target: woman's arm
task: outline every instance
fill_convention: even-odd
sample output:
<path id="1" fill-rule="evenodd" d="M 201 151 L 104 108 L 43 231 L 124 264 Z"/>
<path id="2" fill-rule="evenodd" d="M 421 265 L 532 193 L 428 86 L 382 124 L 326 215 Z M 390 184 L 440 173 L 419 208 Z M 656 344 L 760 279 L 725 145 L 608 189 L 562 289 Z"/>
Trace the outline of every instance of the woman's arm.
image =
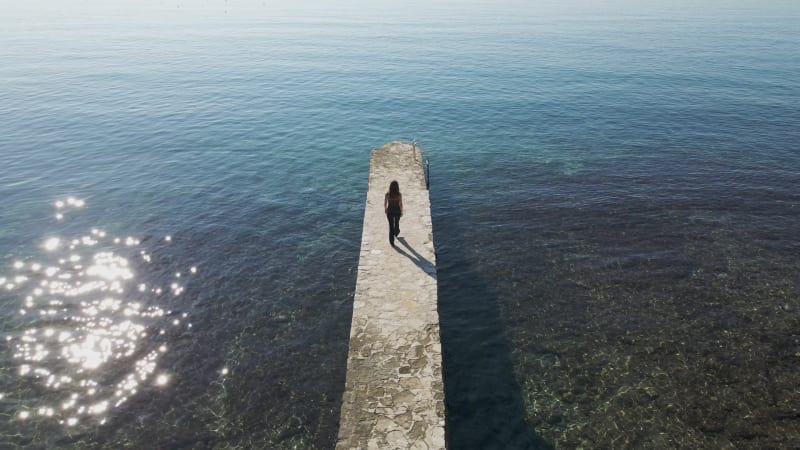
<path id="1" fill-rule="evenodd" d="M 386 193 L 384 199 L 384 207 L 385 213 L 388 213 L 388 193 Z"/>
<path id="2" fill-rule="evenodd" d="M 400 214 L 402 217 L 403 211 L 403 206 L 402 195 L 400 195 L 399 202 L 400 210 Z"/>

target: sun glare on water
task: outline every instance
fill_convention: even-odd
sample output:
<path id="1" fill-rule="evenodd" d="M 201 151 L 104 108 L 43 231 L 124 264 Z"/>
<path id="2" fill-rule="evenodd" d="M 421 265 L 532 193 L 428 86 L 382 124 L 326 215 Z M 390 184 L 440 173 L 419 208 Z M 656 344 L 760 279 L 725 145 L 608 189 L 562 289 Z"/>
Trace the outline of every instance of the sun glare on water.
<path id="1" fill-rule="evenodd" d="M 186 276 L 173 272 L 173 281 L 164 287 L 146 282 L 152 254 L 140 246 L 142 241 L 132 236 L 113 237 L 94 227 L 86 235 L 77 237 L 51 236 L 45 238 L 39 260 L 24 258 L 13 263 L 12 273 L 0 275 L 0 286 L 20 298 L 19 316 L 27 321 L 18 331 L 5 337 L 17 363 L 16 374 L 39 385 L 46 394 L 35 398 L 19 398 L 15 418 L 20 421 L 55 420 L 66 427 L 73 427 L 91 418 L 102 425 L 111 409 L 121 406 L 145 386 L 168 387 L 172 376 L 158 368 L 159 361 L 167 352 L 169 336 L 177 332 L 185 332 L 191 328 L 185 312 L 179 320 L 171 316 L 174 312 L 163 308 L 162 294 L 168 291 L 175 306 L 175 297 L 184 294 Z M 74 210 L 85 206 L 85 200 L 70 197 L 55 202 L 58 221 Z M 196 275 L 197 267 L 191 267 L 187 273 Z M 173 239 L 168 235 L 162 242 L 169 242 Z"/>

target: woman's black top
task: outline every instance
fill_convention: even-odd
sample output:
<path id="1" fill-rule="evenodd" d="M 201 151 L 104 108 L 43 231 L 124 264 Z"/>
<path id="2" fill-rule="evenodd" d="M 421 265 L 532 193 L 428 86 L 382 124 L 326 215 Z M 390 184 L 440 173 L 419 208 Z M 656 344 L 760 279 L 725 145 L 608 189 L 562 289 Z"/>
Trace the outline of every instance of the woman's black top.
<path id="1" fill-rule="evenodd" d="M 401 215 L 401 209 L 400 204 L 401 198 L 400 196 L 393 198 L 389 195 L 388 200 L 387 214 L 396 215 Z"/>

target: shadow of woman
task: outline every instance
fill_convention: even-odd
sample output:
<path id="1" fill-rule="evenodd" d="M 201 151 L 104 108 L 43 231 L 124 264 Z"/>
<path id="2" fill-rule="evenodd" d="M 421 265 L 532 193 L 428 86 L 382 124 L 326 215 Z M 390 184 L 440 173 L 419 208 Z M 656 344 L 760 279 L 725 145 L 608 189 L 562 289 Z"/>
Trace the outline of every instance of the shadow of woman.
<path id="1" fill-rule="evenodd" d="M 426 274 L 435 279 L 436 279 L 436 269 L 433 263 L 421 255 L 409 245 L 405 238 L 401 237 L 396 238 L 403 246 L 407 248 L 410 254 L 396 246 L 395 250 L 408 258 L 416 265 L 422 269 Z"/>

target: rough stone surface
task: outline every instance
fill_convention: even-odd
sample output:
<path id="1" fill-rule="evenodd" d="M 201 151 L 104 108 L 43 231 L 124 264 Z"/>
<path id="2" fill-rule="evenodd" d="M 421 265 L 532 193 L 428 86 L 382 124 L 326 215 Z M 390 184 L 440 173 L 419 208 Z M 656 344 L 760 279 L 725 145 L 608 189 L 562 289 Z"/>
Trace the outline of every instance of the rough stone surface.
<path id="1" fill-rule="evenodd" d="M 393 142 L 372 151 L 358 274 L 354 302 L 345 390 L 336 449 L 395 448 L 445 449 L 445 423 L 437 292 L 436 263 L 433 243 L 429 196 L 426 187 L 419 149 L 405 142 Z M 400 223 L 400 238 L 396 240 L 397 249 L 390 247 L 388 224 L 382 205 L 391 180 L 398 180 L 403 197 L 404 213 Z"/>

